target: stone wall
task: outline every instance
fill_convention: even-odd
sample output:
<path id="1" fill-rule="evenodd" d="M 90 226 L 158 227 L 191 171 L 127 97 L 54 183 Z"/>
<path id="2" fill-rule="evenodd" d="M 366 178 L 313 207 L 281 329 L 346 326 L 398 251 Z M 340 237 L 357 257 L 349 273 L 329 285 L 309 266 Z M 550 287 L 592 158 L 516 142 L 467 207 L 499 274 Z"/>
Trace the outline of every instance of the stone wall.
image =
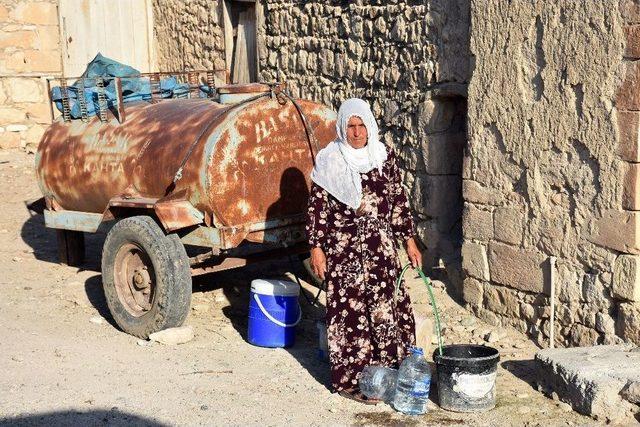
<path id="1" fill-rule="evenodd" d="M 38 143 L 46 125 L 50 122 L 50 111 L 46 93 L 46 83 L 43 76 L 60 76 L 62 67 L 59 34 L 57 4 L 56 0 L 29 1 L 21 0 L 0 0 L 0 148 L 34 147 Z"/>
<path id="2" fill-rule="evenodd" d="M 618 10 L 618 1 L 576 2 L 476 0 L 472 2 L 471 50 L 475 65 L 469 88 L 468 124 L 469 146 L 463 166 L 463 236 L 464 300 L 479 316 L 495 324 L 509 324 L 532 335 L 541 345 L 548 345 L 551 256 L 556 258 L 555 277 L 557 345 L 586 345 L 618 342 L 621 338 L 638 341 L 640 310 L 627 300 L 638 300 L 637 256 L 639 247 L 636 182 L 639 103 L 637 79 L 637 2 L 623 1 L 636 17 L 628 26 Z M 632 38 L 625 51 L 624 33 Z M 619 146 L 624 138 L 631 140 L 630 146 Z M 630 60 L 623 65 L 623 56 Z"/>
<path id="3" fill-rule="evenodd" d="M 221 5 L 221 1 L 203 0 L 153 0 L 152 4 L 154 19 L 154 44 L 158 66 L 158 71 L 173 71 L 213 69 L 221 73 L 220 81 L 225 82 L 225 46 Z"/>
<path id="4" fill-rule="evenodd" d="M 465 142 L 466 92 L 469 72 L 468 54 L 469 0 L 437 0 L 421 2 L 399 0 L 370 2 L 270 0 L 263 3 L 264 23 L 258 34 L 258 55 L 262 81 L 286 80 L 294 96 L 318 101 L 337 108 L 344 99 L 356 96 L 368 100 L 379 123 L 382 139 L 396 150 L 401 159 L 405 183 L 410 194 L 414 213 L 418 221 L 419 237 L 426 246 L 425 265 L 432 266 L 443 260 L 455 282 L 459 277 L 461 226 L 461 182 L 462 154 Z"/>

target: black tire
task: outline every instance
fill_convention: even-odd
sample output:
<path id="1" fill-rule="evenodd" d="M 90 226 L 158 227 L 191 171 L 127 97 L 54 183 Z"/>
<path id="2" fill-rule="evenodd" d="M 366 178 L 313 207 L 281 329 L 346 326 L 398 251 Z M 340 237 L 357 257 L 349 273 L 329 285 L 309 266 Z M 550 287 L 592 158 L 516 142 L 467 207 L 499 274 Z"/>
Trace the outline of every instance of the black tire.
<path id="1" fill-rule="evenodd" d="M 152 333 L 165 329 L 182 325 L 189 312 L 192 289 L 192 280 L 188 256 L 178 236 L 174 234 L 166 235 L 153 219 L 147 216 L 136 216 L 119 220 L 109 232 L 103 246 L 102 263 L 103 289 L 108 306 L 115 321 L 122 330 L 134 336 L 146 339 Z M 134 271 L 134 277 L 129 281 L 131 265 L 143 265 Z M 144 272 L 143 288 L 136 288 L 140 285 L 137 280 Z M 146 297 L 140 289 L 148 289 Z M 142 303 L 138 304 L 140 298 L 145 299 Z"/>

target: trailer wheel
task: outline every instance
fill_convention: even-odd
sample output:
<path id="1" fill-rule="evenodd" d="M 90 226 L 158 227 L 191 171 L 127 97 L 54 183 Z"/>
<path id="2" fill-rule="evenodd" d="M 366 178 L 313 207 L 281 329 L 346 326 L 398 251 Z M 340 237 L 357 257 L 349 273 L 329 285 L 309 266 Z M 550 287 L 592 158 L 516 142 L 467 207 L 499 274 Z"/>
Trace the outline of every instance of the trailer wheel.
<path id="1" fill-rule="evenodd" d="M 153 332 L 181 325 L 188 315 L 192 290 L 191 274 L 188 257 L 180 240 L 175 234 L 165 235 L 159 226 L 149 216 L 135 216 L 120 220 L 113 227 L 108 234 L 103 247 L 102 260 L 103 287 L 107 303 L 113 318 L 121 329 L 130 334 L 145 339 Z"/>

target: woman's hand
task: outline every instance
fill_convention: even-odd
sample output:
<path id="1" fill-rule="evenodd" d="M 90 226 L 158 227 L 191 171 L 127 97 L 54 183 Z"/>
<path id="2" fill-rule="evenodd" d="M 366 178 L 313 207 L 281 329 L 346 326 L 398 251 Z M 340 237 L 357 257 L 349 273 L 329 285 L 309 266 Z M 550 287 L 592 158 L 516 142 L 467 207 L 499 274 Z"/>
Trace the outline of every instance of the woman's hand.
<path id="1" fill-rule="evenodd" d="M 412 237 L 406 241 L 406 251 L 409 259 L 413 267 L 417 267 L 422 268 L 422 258 L 421 253 L 418 248 L 414 238 Z"/>
<path id="2" fill-rule="evenodd" d="M 326 257 L 323 251 L 320 247 L 315 247 L 311 249 L 310 255 L 311 253 L 310 262 L 312 270 L 320 279 L 325 280 L 325 274 L 327 269 L 326 264 Z"/>

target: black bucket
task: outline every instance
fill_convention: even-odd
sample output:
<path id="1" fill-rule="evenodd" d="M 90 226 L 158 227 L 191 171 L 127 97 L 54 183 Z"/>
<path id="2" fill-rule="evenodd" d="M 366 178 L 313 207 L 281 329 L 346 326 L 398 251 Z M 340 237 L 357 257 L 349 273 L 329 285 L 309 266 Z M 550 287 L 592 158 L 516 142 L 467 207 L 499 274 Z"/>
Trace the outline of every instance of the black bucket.
<path id="1" fill-rule="evenodd" d="M 442 347 L 443 352 L 441 356 L 437 348 L 433 355 L 433 359 L 436 365 L 438 397 L 440 407 L 447 410 L 458 412 L 483 412 L 494 408 L 496 399 L 495 383 L 497 370 L 497 364 L 500 358 L 498 350 L 490 347 L 478 345 L 448 345 Z"/>

